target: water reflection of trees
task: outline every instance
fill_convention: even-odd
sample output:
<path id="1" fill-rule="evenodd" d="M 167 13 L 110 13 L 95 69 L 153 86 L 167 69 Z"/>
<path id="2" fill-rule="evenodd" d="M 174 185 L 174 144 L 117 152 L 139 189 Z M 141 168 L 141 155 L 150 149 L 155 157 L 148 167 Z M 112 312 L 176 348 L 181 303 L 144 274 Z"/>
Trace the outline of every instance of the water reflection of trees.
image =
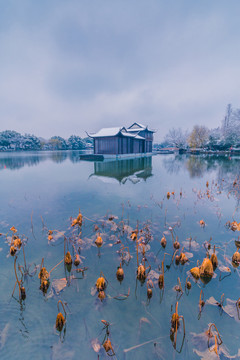
<path id="1" fill-rule="evenodd" d="M 191 178 L 198 177 L 203 177 L 206 172 L 212 171 L 216 171 L 216 170 L 220 171 L 224 174 L 225 173 L 237 174 L 239 172 L 240 164 L 240 157 L 236 157 L 230 158 L 227 156 L 202 155 L 201 155 L 177 155 L 174 157 L 164 159 L 163 164 L 168 173 L 174 174 L 178 174 L 181 169 L 187 169 Z"/>
<path id="2" fill-rule="evenodd" d="M 53 151 L 45 152 L 41 152 L 17 153 L 12 152 L 8 153 L 0 153 L 0 170 L 5 169 L 16 170 L 21 168 L 25 166 L 35 166 L 44 161 L 49 160 L 55 163 L 62 163 L 68 159 L 72 162 L 75 163 L 80 161 L 80 154 L 82 154 L 82 151 Z"/>
<path id="3" fill-rule="evenodd" d="M 191 178 L 200 178 L 211 171 L 215 171 L 216 175 L 215 179 L 220 186 L 222 190 L 233 195 L 238 201 L 240 198 L 240 186 L 233 186 L 233 181 L 240 178 L 240 157 L 235 156 L 233 157 L 226 156 L 206 155 L 177 155 L 174 157 L 165 158 L 163 162 L 164 166 L 168 173 L 176 175 L 178 174 L 180 170 L 185 169 L 187 170 Z"/>

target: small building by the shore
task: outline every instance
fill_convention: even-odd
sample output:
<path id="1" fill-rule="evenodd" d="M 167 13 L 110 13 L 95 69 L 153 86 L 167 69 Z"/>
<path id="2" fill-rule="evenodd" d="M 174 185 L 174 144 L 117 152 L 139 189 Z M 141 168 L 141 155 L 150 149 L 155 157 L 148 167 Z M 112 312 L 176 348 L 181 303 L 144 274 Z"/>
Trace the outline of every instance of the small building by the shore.
<path id="1" fill-rule="evenodd" d="M 94 154 L 110 154 L 114 155 L 121 154 L 129 154 L 148 153 L 152 153 L 153 133 L 156 131 L 148 129 L 148 127 L 141 124 L 135 122 L 128 128 L 124 127 L 104 128 L 94 134 L 88 134 L 94 141 Z"/>

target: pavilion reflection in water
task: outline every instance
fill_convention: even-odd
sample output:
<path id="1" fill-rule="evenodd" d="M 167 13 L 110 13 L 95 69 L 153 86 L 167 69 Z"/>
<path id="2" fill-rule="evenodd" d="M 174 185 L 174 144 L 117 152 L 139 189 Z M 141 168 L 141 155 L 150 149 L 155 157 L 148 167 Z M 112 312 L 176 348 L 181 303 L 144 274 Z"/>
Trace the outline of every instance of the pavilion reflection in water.
<path id="1" fill-rule="evenodd" d="M 135 184 L 142 180 L 146 181 L 146 179 L 152 176 L 152 158 L 151 156 L 145 157 L 128 159 L 109 161 L 98 162 L 94 162 L 94 173 L 89 176 L 96 176 L 107 182 L 107 181 L 116 180 L 120 183 L 124 184 L 128 180 Z"/>

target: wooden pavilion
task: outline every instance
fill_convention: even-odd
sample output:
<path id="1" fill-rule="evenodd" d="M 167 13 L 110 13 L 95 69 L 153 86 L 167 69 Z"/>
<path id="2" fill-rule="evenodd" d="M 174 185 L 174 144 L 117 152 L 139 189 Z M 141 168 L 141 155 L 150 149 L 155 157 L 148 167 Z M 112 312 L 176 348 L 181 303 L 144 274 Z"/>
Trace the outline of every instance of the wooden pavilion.
<path id="1" fill-rule="evenodd" d="M 127 128 L 123 127 L 104 128 L 94 134 L 88 134 L 94 141 L 94 154 L 110 154 L 114 155 L 121 154 L 130 154 L 151 153 L 152 151 L 153 134 L 155 131 L 147 129 L 149 128 L 141 124 L 135 122 L 131 126 Z"/>

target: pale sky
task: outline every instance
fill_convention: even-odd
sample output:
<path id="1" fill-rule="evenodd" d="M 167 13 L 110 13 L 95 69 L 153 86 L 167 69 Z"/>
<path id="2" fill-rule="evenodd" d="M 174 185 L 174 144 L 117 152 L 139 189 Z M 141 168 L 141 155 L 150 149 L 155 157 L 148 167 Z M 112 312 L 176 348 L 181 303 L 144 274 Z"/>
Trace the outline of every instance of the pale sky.
<path id="1" fill-rule="evenodd" d="M 103 127 L 128 126 L 137 121 L 157 130 L 155 140 L 162 140 L 169 128 L 176 127 L 190 129 L 196 124 L 206 125 L 210 128 L 220 126 L 227 104 L 232 103 L 233 107 L 240 107 L 240 0 L 56 0 L 0 0 L 0 131 L 8 129 L 24 133 L 30 133 L 47 138 L 57 134 L 67 139 L 71 134 L 85 136 L 84 131 L 94 132 Z"/>

